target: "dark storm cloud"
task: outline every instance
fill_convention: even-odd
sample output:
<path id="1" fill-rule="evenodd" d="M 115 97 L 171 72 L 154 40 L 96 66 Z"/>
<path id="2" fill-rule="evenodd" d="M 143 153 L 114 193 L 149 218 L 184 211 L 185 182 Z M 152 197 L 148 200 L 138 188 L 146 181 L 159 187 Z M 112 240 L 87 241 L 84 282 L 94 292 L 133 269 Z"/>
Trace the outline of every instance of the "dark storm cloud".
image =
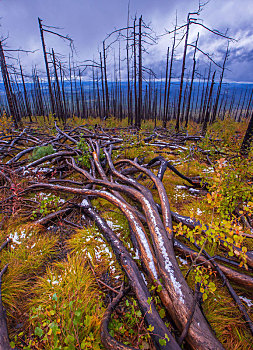
<path id="1" fill-rule="evenodd" d="M 127 22 L 127 16 L 128 0 L 6 0 L 0 0 L 1 28 L 1 37 L 9 36 L 7 42 L 9 47 L 13 48 L 40 49 L 34 55 L 19 55 L 26 68 L 30 73 L 32 66 L 36 65 L 43 70 L 43 59 L 37 20 L 38 16 L 42 18 L 45 24 L 62 27 L 61 34 L 67 34 L 74 39 L 75 46 L 79 61 L 98 57 L 98 49 L 106 35 L 116 28 L 124 27 Z M 230 45 L 230 55 L 228 65 L 231 72 L 226 72 L 226 79 L 245 81 L 253 80 L 253 74 L 249 73 L 253 70 L 252 56 L 253 48 L 253 27 L 252 23 L 253 13 L 252 0 L 212 0 L 206 6 L 200 16 L 207 26 L 223 31 L 229 29 L 228 34 L 241 40 L 236 43 Z M 163 33 L 165 28 L 172 29 L 175 22 L 175 14 L 177 9 L 178 24 L 182 24 L 186 19 L 188 11 L 195 10 L 198 6 L 198 0 L 161 0 L 157 1 L 151 0 L 131 0 L 130 5 L 130 13 L 131 17 L 143 15 L 145 22 L 151 22 L 154 30 L 157 34 Z M 216 38 L 205 30 L 192 25 L 190 32 L 190 41 L 195 41 L 198 30 L 200 34 L 200 42 L 201 49 L 212 54 L 217 61 L 222 62 L 226 48 L 226 39 Z M 167 36 L 161 38 L 157 46 L 149 48 L 149 54 L 144 57 L 145 64 L 151 66 L 157 73 L 159 78 L 161 71 L 161 66 L 164 67 L 166 56 L 167 47 L 171 45 L 171 37 Z M 69 51 L 67 44 L 60 39 L 47 34 L 46 39 L 48 49 L 54 47 L 56 52 L 60 52 L 68 55 Z M 180 73 L 180 63 L 175 61 L 175 77 Z M 177 50 L 177 57 L 179 61 L 182 54 L 182 45 Z M 206 62 L 200 53 L 197 60 Z M 191 64 L 191 54 L 188 54 L 189 64 Z M 113 68 L 113 60 L 108 63 Z"/>

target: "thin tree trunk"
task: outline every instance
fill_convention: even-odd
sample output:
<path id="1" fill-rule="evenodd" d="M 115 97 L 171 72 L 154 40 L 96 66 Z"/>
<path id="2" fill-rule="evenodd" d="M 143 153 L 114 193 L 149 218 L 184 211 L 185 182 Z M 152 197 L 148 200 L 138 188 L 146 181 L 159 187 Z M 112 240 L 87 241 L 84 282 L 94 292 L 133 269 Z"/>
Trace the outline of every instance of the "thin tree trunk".
<path id="1" fill-rule="evenodd" d="M 199 37 L 199 33 L 198 33 L 195 45 L 194 53 L 193 58 L 193 67 L 192 72 L 191 83 L 189 92 L 188 101 L 186 112 L 185 119 L 185 128 L 187 128 L 188 124 L 189 113 L 190 111 L 191 99 L 193 84 L 195 74 L 196 60 L 196 55 L 197 45 Z"/>
<path id="2" fill-rule="evenodd" d="M 216 119 L 216 118 L 218 107 L 220 96 L 222 85 L 223 78 L 225 69 L 225 65 L 229 54 L 229 46 L 228 44 L 227 48 L 223 64 L 222 69 L 222 73 L 221 71 L 219 86 L 218 86 L 216 98 L 213 111 L 211 122 L 213 123 Z"/>
<path id="3" fill-rule="evenodd" d="M 209 121 L 210 116 L 210 112 L 211 106 L 210 107 L 211 102 L 212 94 L 214 83 L 214 81 L 216 72 L 215 70 L 212 77 L 212 81 L 210 89 L 208 101 L 206 111 L 206 113 L 202 129 L 202 135 L 205 136 L 207 129 L 207 125 Z"/>
<path id="4" fill-rule="evenodd" d="M 53 116 L 55 113 L 55 105 L 52 88 L 50 74 L 48 62 L 47 57 L 46 49 L 45 45 L 43 29 L 41 24 L 42 20 L 38 17 L 39 26 L 41 38 L 42 45 L 46 70 L 47 75 L 49 92 L 51 103 L 51 109 Z"/>
<path id="5" fill-rule="evenodd" d="M 184 79 L 185 66 L 187 49 L 188 41 L 189 30 L 190 22 L 190 14 L 188 14 L 187 18 L 187 22 L 185 38 L 185 43 L 183 56 L 182 69 L 181 74 L 180 89 L 179 94 L 178 107 L 176 123 L 176 131 L 179 131 L 179 127 L 181 110 L 181 104 L 183 87 Z"/>
<path id="6" fill-rule="evenodd" d="M 166 113 L 167 97 L 167 87 L 168 73 L 168 69 L 169 53 L 169 48 L 168 46 L 167 52 L 166 69 L 165 85 L 164 90 L 164 105 L 163 122 L 163 127 L 166 128 Z"/>
<path id="7" fill-rule="evenodd" d="M 253 137 L 253 113 L 252 113 L 248 126 L 247 130 L 246 132 L 241 146 L 240 153 L 245 156 L 248 156 L 250 149 L 252 145 Z"/>

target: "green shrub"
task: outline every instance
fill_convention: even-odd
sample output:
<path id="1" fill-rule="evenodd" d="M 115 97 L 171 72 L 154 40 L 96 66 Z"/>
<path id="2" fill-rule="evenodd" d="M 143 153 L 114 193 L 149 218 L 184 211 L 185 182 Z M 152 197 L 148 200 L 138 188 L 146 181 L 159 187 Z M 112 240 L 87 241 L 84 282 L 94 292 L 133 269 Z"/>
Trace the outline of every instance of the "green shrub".
<path id="1" fill-rule="evenodd" d="M 82 151 L 82 154 L 78 159 L 81 165 L 89 169 L 90 167 L 90 154 L 89 147 L 85 139 L 83 138 L 81 138 L 77 145 L 78 149 Z"/>
<path id="2" fill-rule="evenodd" d="M 40 147 L 37 147 L 33 150 L 32 155 L 32 160 L 35 161 L 45 156 L 55 153 L 55 150 L 54 150 L 52 145 L 50 143 L 49 145 Z"/>

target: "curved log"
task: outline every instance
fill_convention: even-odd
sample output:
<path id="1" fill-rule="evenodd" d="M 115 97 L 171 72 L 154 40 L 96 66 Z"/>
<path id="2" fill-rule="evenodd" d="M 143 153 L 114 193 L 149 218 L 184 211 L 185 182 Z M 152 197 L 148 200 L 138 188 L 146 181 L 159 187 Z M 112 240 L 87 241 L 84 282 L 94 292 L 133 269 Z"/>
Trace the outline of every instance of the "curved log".
<path id="1" fill-rule="evenodd" d="M 151 336 L 158 349 L 180 349 L 178 345 L 162 321 L 153 303 L 149 304 L 148 301 L 151 296 L 145 283 L 140 273 L 136 264 L 122 243 L 109 227 L 104 219 L 102 218 L 89 206 L 87 200 L 83 206 L 84 213 L 94 220 L 96 224 L 103 234 L 108 243 L 110 244 L 115 254 L 117 259 L 122 267 L 128 278 L 131 286 L 136 296 L 145 321 L 147 325 L 152 325 L 154 329 Z M 164 339 L 166 334 L 169 338 L 165 346 L 161 346 L 159 340 Z"/>
<path id="2" fill-rule="evenodd" d="M 47 161 L 49 161 L 57 157 L 63 157 L 76 155 L 77 152 L 73 151 L 60 151 L 43 157 L 33 162 L 28 164 L 25 167 L 21 168 L 25 170 L 31 167 L 34 167 L 43 163 Z M 21 170 L 20 168 L 16 170 Z"/>
<path id="3" fill-rule="evenodd" d="M 156 258 L 153 249 L 150 244 L 148 237 L 142 224 L 142 222 L 147 223 L 146 217 L 128 203 L 126 201 L 117 191 L 112 190 L 112 192 L 121 202 L 121 207 L 123 203 L 130 211 L 130 213 L 125 212 L 126 217 L 127 217 L 132 235 L 132 241 L 133 245 L 140 255 L 142 263 L 149 278 L 152 283 L 157 287 L 159 291 L 158 293 L 160 297 L 163 304 L 167 310 L 171 310 L 173 308 L 173 304 L 169 296 L 167 291 L 158 279 Z M 153 199 L 150 191 L 136 181 L 131 181 L 127 178 L 117 172 L 113 165 L 111 158 L 104 148 L 104 151 L 107 157 L 109 166 L 113 173 L 118 177 L 125 183 L 132 185 L 138 189 L 146 194 L 152 201 Z M 93 178 L 86 171 L 76 166 L 72 158 L 72 166 L 79 172 L 90 179 Z M 106 176 L 103 170 L 96 163 L 98 163 L 98 158 L 95 153 L 94 157 L 94 161 L 102 177 L 106 180 Z M 120 208 L 120 203 L 118 207 Z"/>
<path id="4" fill-rule="evenodd" d="M 176 324 L 180 323 L 181 330 L 185 327 L 191 308 L 193 297 L 192 292 L 185 280 L 177 263 L 173 248 L 172 235 L 173 230 L 167 195 L 166 191 L 161 181 L 149 170 L 132 161 L 126 160 L 122 160 L 117 163 L 127 163 L 134 166 L 148 175 L 156 185 L 160 198 L 164 221 L 169 226 L 166 226 L 167 230 L 163 226 L 158 212 L 156 206 L 152 206 L 145 197 L 139 199 L 147 219 L 152 218 L 149 223 L 149 227 L 156 255 L 158 260 L 159 270 L 162 277 L 165 283 L 165 286 L 173 303 L 174 309 L 169 311 L 173 319 Z M 221 349 L 222 347 L 213 334 L 200 309 L 196 307 L 193 320 L 191 324 L 187 338 L 190 345 L 195 349 L 201 348 L 205 344 L 205 349 Z"/>
<path id="5" fill-rule="evenodd" d="M 87 206 L 86 214 L 93 215 L 94 221 L 96 218 L 96 223 L 103 233 L 110 232 L 109 236 L 105 237 L 114 250 L 115 254 L 121 258 L 121 264 L 129 279 L 131 283 L 131 278 L 135 281 L 131 285 L 135 292 L 140 305 L 143 303 L 143 310 L 144 316 L 151 306 L 146 302 L 150 296 L 149 292 L 137 267 L 126 249 L 121 243 L 118 238 L 109 227 L 105 221 L 93 210 Z M 121 209 L 121 210 L 129 219 L 132 224 L 132 229 L 143 238 L 145 237 L 141 232 L 141 228 L 137 224 L 136 219 L 133 214 L 126 205 L 121 202 L 118 198 L 105 191 L 85 189 L 80 189 L 62 186 L 43 183 L 38 183 L 29 187 L 29 189 L 42 188 L 49 189 L 52 191 L 57 191 L 78 194 L 86 196 L 88 195 L 101 197 L 109 201 Z M 169 336 L 168 331 L 155 308 L 152 305 L 152 314 L 147 313 L 145 317 L 149 319 L 149 324 L 155 327 L 155 338 L 159 343 L 159 339 L 164 338 L 166 333 L 171 341 L 177 343 Z M 152 260 L 152 255 L 148 256 L 150 268 L 154 270 L 155 274 L 155 266 Z M 133 279 L 131 273 L 137 274 L 140 277 Z M 85 210 L 85 205 L 83 202 L 83 210 Z M 141 282 L 137 282 L 141 277 Z M 127 267 L 131 270 L 125 270 Z M 138 296 L 140 292 L 140 298 Z M 163 349 L 167 349 L 164 346 Z M 179 347 L 175 347 L 176 350 Z"/>
<path id="6" fill-rule="evenodd" d="M 148 169 L 145 168 L 137 163 L 130 160 L 124 159 L 126 160 L 120 160 L 120 161 L 116 163 L 116 165 L 120 163 L 126 163 L 130 164 L 135 167 L 139 170 L 143 172 L 150 177 L 150 178 L 154 183 L 157 188 L 159 196 L 161 202 L 161 206 L 164 224 L 166 230 L 169 238 L 172 239 L 173 235 L 172 222 L 169 202 L 166 191 L 162 182 L 158 177 L 154 175 L 154 173 Z"/>
<path id="7" fill-rule="evenodd" d="M 173 308 L 170 313 L 174 321 L 181 330 L 185 327 L 191 307 L 193 298 L 192 292 L 185 280 L 177 263 L 174 252 L 172 240 L 168 239 L 166 230 L 165 230 L 158 212 L 140 192 L 126 186 L 116 184 L 101 180 L 95 180 L 93 183 L 105 186 L 128 194 L 141 203 L 146 216 L 154 246 L 155 251 L 159 262 L 159 271 L 165 283 L 165 287 L 168 292 L 170 297 L 173 302 Z M 194 349 L 203 349 L 203 343 L 206 349 L 222 349 L 221 345 L 215 337 L 199 308 L 197 308 L 187 336 L 187 340 Z M 104 191 L 94 191 L 83 189 L 70 188 L 62 186 L 46 184 L 37 184 L 30 186 L 30 189 L 37 187 L 48 188 L 52 190 L 58 190 L 73 193 L 77 193 L 85 195 L 96 195 L 103 196 Z"/>
<path id="8" fill-rule="evenodd" d="M 191 185 L 196 186 L 196 184 L 200 184 L 193 181 L 192 180 L 181 173 L 173 166 L 167 161 L 167 167 L 171 170 L 177 175 L 181 178 L 185 180 L 191 184 Z M 147 167 L 149 167 L 154 163 L 158 161 L 162 162 L 162 161 L 166 162 L 164 158 L 162 156 L 158 156 L 151 160 L 147 165 Z"/>

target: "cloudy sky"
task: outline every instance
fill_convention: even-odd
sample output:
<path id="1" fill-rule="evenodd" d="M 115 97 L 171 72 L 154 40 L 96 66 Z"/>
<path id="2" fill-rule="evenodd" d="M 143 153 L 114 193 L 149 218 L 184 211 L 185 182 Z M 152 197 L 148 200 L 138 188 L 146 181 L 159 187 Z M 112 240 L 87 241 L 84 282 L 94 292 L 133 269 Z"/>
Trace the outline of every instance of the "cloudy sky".
<path id="1" fill-rule="evenodd" d="M 0 23 L 1 39 L 8 37 L 5 42 L 6 48 L 15 49 L 39 50 L 33 54 L 19 54 L 20 59 L 28 74 L 35 65 L 40 69 L 43 69 L 43 58 L 38 26 L 38 17 L 42 18 L 44 24 L 61 27 L 60 33 L 69 35 L 74 40 L 75 50 L 75 60 L 80 61 L 94 58 L 96 61 L 103 39 L 114 29 L 126 26 L 127 18 L 128 0 L 0 0 Z M 206 26 L 224 32 L 228 30 L 227 34 L 239 40 L 230 44 L 230 55 L 228 63 L 228 69 L 225 75 L 226 79 L 233 81 L 253 82 L 253 0 L 210 0 L 201 13 L 199 17 Z M 142 15 L 145 22 L 150 24 L 157 35 L 163 34 L 166 30 L 172 30 L 175 24 L 175 16 L 177 12 L 178 25 L 185 23 L 188 11 L 195 11 L 198 7 L 198 0 L 130 0 L 130 19 Z M 197 32 L 200 33 L 199 47 L 204 51 L 209 53 L 215 61 L 222 63 L 227 44 L 226 40 L 215 36 L 199 26 L 191 25 L 189 42 L 196 40 Z M 160 75 L 159 69 L 164 68 L 167 48 L 172 42 L 172 35 L 165 35 L 160 38 L 158 44 L 149 48 L 149 54 L 144 55 L 145 65 L 151 67 Z M 69 50 L 67 43 L 49 34 L 45 34 L 45 38 L 48 49 L 54 47 L 56 52 L 63 53 L 67 57 Z M 183 45 L 177 47 L 176 53 L 175 76 L 179 73 L 180 61 L 182 55 Z M 201 54 L 198 54 L 199 67 L 207 68 L 208 64 Z M 113 65 L 112 59 L 115 51 L 111 50 L 109 62 Z M 114 48 L 116 53 L 119 47 L 115 43 Z M 121 61 L 123 70 L 125 62 Z M 191 57 L 189 49 L 189 63 Z"/>

